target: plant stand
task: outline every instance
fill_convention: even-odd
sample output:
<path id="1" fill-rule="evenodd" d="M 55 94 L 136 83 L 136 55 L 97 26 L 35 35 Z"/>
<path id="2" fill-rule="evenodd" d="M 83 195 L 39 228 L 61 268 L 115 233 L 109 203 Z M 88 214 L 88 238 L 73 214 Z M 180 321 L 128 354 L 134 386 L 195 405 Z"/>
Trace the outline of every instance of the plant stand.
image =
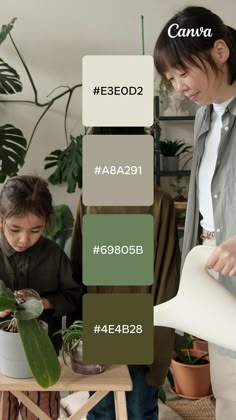
<path id="1" fill-rule="evenodd" d="M 74 414 L 67 420 L 79 420 L 84 416 L 103 398 L 111 391 L 114 392 L 116 419 L 119 420 L 128 420 L 125 393 L 132 390 L 132 383 L 127 366 L 123 365 L 113 365 L 106 368 L 104 372 L 99 375 L 92 375 L 86 376 L 77 374 L 73 372 L 65 366 L 61 358 L 60 357 L 61 371 L 61 377 L 57 383 L 46 390 L 51 391 L 86 391 L 91 390 L 96 391 L 94 395 L 88 399 L 84 405 Z M 23 391 L 45 391 L 45 389 L 39 386 L 34 379 L 17 379 L 6 377 L 0 374 L 0 391 L 9 391 L 19 399 L 21 400 L 26 407 L 42 420 L 51 420 L 51 418 L 42 411 L 35 403 L 31 401 Z"/>

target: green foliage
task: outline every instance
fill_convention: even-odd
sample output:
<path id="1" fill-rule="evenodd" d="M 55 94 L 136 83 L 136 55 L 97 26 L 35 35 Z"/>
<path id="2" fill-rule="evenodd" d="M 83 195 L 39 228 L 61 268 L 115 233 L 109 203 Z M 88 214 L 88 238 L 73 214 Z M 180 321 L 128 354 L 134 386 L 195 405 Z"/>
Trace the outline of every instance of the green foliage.
<path id="1" fill-rule="evenodd" d="M 206 358 L 208 355 L 208 353 L 206 353 L 197 358 L 191 355 L 191 351 L 194 340 L 195 341 L 199 339 L 195 337 L 193 339 L 191 336 L 187 335 L 187 338 L 188 342 L 186 348 L 187 352 L 186 356 L 184 353 L 181 348 L 180 350 L 176 345 L 174 350 L 180 361 L 181 362 L 184 364 L 191 365 L 198 365 L 201 360 Z"/>
<path id="2" fill-rule="evenodd" d="M 20 80 L 20 78 L 16 70 L 11 67 L 1 59 L 0 60 L 0 94 L 7 94 L 5 95 L 17 93 L 22 91 L 22 84 Z"/>
<path id="3" fill-rule="evenodd" d="M 49 176 L 49 181 L 54 185 L 60 184 L 64 182 L 68 184 L 67 192 L 71 193 L 75 191 L 77 183 L 79 188 L 82 188 L 82 140 L 83 136 L 81 135 L 77 137 L 70 136 L 71 142 L 65 150 L 57 150 L 53 151 L 50 155 L 45 158 L 46 163 L 43 169 L 48 169 L 52 167 L 57 166 L 53 174 Z"/>
<path id="4" fill-rule="evenodd" d="M 192 146 L 188 145 L 183 141 L 178 139 L 172 141 L 172 140 L 165 139 L 162 141 L 160 141 L 160 153 L 164 156 L 179 156 L 183 154 L 188 153 L 192 150 Z"/>
<path id="5" fill-rule="evenodd" d="M 0 44 L 4 41 L 9 34 L 13 28 L 15 22 L 17 18 L 13 18 L 8 25 L 3 25 L 1 29 L 0 36 Z"/>
<path id="6" fill-rule="evenodd" d="M 38 107 L 43 110 L 34 127 L 28 143 L 23 134 L 19 129 L 10 124 L 0 127 L 0 183 L 5 181 L 6 178 L 15 175 L 24 164 L 26 156 L 37 128 L 43 118 L 56 101 L 67 94 L 67 100 L 64 113 L 64 125 L 66 145 L 66 150 L 56 150 L 49 155 L 45 160 L 51 162 L 45 165 L 45 169 L 56 166 L 55 172 L 49 177 L 49 181 L 54 185 L 60 184 L 66 182 L 68 186 L 67 191 L 74 192 L 77 185 L 81 188 L 82 184 L 82 136 L 75 137 L 70 136 L 71 143 L 68 139 L 67 126 L 67 119 L 69 107 L 74 91 L 83 85 L 80 83 L 70 87 L 65 87 L 59 86 L 63 91 L 55 96 L 50 95 L 58 88 L 57 86 L 49 96 L 48 101 L 43 103 L 38 101 L 38 92 L 28 67 L 13 39 L 11 32 L 17 18 L 13 18 L 8 25 L 3 25 L 0 34 L 0 44 L 8 38 L 9 38 L 26 73 L 34 95 L 34 100 L 14 100 L 0 99 L 0 102 L 11 103 L 30 103 Z M 23 87 L 20 77 L 15 69 L 14 69 L 0 58 L 0 95 L 11 95 L 22 91 Z"/>
<path id="7" fill-rule="evenodd" d="M 173 200 L 178 201 L 178 198 L 182 196 L 183 197 L 186 199 L 185 195 L 186 191 L 186 184 L 185 186 L 182 182 L 183 177 L 181 175 L 177 175 L 175 179 L 176 179 L 175 183 L 171 183 L 170 185 L 173 189 L 173 190 L 177 195 L 177 196 L 173 198 L 175 199 Z"/>
<path id="8" fill-rule="evenodd" d="M 69 326 L 71 327 L 61 329 L 57 331 L 54 335 L 59 334 L 63 335 L 62 336 L 63 341 L 62 346 L 62 356 L 65 364 L 67 365 L 66 358 L 67 356 L 71 356 L 81 340 L 82 340 L 83 334 L 83 325 L 82 321 L 78 320 L 73 322 L 73 324 Z"/>
<path id="9" fill-rule="evenodd" d="M 25 160 L 27 143 L 24 137 L 22 131 L 9 124 L 5 125 L 0 127 L 0 182 L 4 182 L 7 176 L 14 176 L 23 165 Z"/>
<path id="10" fill-rule="evenodd" d="M 52 343 L 46 332 L 40 324 L 36 319 L 32 319 L 27 321 L 21 319 L 17 319 L 17 325 L 19 330 L 23 345 L 26 357 L 33 374 L 36 380 L 43 388 L 47 388 L 52 385 L 56 383 L 59 379 L 60 375 L 60 365 Z"/>
<path id="11" fill-rule="evenodd" d="M 166 395 L 164 390 L 162 386 L 158 386 L 158 397 L 164 404 L 166 401 Z"/>
<path id="12" fill-rule="evenodd" d="M 53 219 L 50 223 L 46 225 L 43 235 L 48 238 L 52 240 L 57 241 L 58 239 L 59 238 L 63 236 L 64 241 L 71 237 L 74 222 L 73 215 L 70 209 L 67 205 L 56 205 L 58 206 L 54 206 L 54 215 Z"/>
<path id="13" fill-rule="evenodd" d="M 14 328 L 14 325 L 17 325 L 17 329 L 20 334 L 27 360 L 34 376 L 39 385 L 46 388 L 57 382 L 60 376 L 60 365 L 57 356 L 50 339 L 37 319 L 44 309 L 42 303 L 38 300 L 34 298 L 20 304 L 20 299 L 8 288 L 6 286 L 4 282 L 0 280 L 0 312 L 9 309 L 13 310 L 13 314 L 14 318 L 10 322 L 10 328 Z"/>

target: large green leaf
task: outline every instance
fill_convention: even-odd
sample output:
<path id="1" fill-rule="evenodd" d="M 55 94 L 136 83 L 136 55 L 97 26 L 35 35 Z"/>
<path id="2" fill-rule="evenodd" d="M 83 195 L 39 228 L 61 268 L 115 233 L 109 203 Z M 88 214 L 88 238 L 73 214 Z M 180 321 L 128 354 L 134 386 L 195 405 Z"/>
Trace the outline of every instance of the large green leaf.
<path id="1" fill-rule="evenodd" d="M 63 182 L 67 183 L 67 192 L 71 193 L 75 191 L 77 183 L 79 188 L 82 188 L 82 140 L 83 136 L 81 135 L 77 137 L 70 136 L 71 140 L 69 145 L 66 149 L 62 151 L 58 150 L 53 151 L 50 155 L 45 158 L 46 163 L 44 167 L 46 170 L 56 165 L 56 169 L 52 175 L 47 179 L 54 185 L 60 184 Z"/>
<path id="2" fill-rule="evenodd" d="M 47 388 L 57 382 L 60 376 L 61 371 L 59 362 L 54 348 L 50 339 L 37 320 L 32 319 L 27 321 L 17 319 L 17 324 L 18 330 L 20 334 L 27 359 L 33 375 L 35 379 L 43 388 Z"/>
<path id="3" fill-rule="evenodd" d="M 36 299 L 30 299 L 24 303 L 20 304 L 20 309 L 16 311 L 15 312 L 14 314 L 15 318 L 23 320 L 27 320 L 34 319 L 38 318 L 41 313 L 43 312 L 44 308 L 43 304 L 38 300 Z"/>
<path id="4" fill-rule="evenodd" d="M 14 69 L 6 63 L 1 59 L 0 60 L 0 94 L 6 94 L 6 95 L 10 94 L 14 94 L 17 92 L 21 92 L 23 87 L 19 76 L 15 69 Z"/>
<path id="5" fill-rule="evenodd" d="M 17 306 L 14 298 L 4 296 L 0 296 L 0 311 L 11 310 L 9 309 L 15 310 Z"/>
<path id="6" fill-rule="evenodd" d="M 4 182 L 7 176 L 12 176 L 16 174 L 20 168 L 24 163 L 25 157 L 27 150 L 27 142 L 22 132 L 17 128 L 10 124 L 5 125 L 0 127 L 0 182 Z"/>
<path id="7" fill-rule="evenodd" d="M 10 22 L 9 24 L 5 25 L 2 26 L 0 34 L 0 44 L 5 40 L 7 36 L 10 32 L 12 29 L 15 22 L 17 18 L 13 18 Z"/>

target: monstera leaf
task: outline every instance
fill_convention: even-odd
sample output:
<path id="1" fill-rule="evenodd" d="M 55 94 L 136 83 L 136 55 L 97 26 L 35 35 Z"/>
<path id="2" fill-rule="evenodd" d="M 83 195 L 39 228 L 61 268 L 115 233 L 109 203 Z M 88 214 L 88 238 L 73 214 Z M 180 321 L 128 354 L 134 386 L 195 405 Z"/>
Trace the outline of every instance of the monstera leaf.
<path id="1" fill-rule="evenodd" d="M 70 136 L 71 141 L 68 147 L 64 151 L 58 150 L 53 151 L 50 155 L 45 158 L 45 161 L 50 162 L 45 164 L 44 169 L 48 169 L 52 167 L 56 166 L 56 171 L 47 179 L 54 185 L 60 184 L 63 182 L 68 183 L 67 192 L 71 193 L 75 191 L 77 183 L 80 189 L 82 186 L 82 140 L 83 136 L 81 135 L 77 137 Z"/>
<path id="2" fill-rule="evenodd" d="M 17 173 L 21 166 L 23 166 L 26 153 L 27 142 L 22 133 L 19 129 L 9 124 L 4 125 L 0 127 L 0 182 L 4 182 L 7 176 L 12 176 Z"/>
<path id="3" fill-rule="evenodd" d="M 11 67 L 1 59 L 0 60 L 0 94 L 6 94 L 6 95 L 10 94 L 14 94 L 22 91 L 22 84 L 20 80 L 20 78 L 17 72 Z"/>
<path id="4" fill-rule="evenodd" d="M 8 25 L 3 25 L 0 33 L 0 44 L 4 41 L 12 29 L 15 22 L 17 18 L 13 18 Z"/>

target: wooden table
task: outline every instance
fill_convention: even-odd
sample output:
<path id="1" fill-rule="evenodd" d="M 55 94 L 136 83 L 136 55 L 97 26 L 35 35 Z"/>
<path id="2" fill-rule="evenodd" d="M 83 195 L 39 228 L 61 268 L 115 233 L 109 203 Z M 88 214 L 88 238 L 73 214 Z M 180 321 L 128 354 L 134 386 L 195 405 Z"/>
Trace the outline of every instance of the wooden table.
<path id="1" fill-rule="evenodd" d="M 71 420 L 79 420 L 84 416 L 110 391 L 114 392 L 116 419 L 119 420 L 127 420 L 127 409 L 126 404 L 125 391 L 132 391 L 132 383 L 127 366 L 123 365 L 114 365 L 107 367 L 103 373 L 96 375 L 82 375 L 72 372 L 60 359 L 61 369 L 61 376 L 58 383 L 46 389 L 45 388 L 41 388 L 33 378 L 21 379 L 10 378 L 0 374 L 0 391 L 9 391 L 14 395 L 31 411 L 42 420 L 50 420 L 51 418 L 36 405 L 23 391 L 43 391 L 47 390 L 52 391 L 96 391 L 77 412 L 68 418 Z"/>

